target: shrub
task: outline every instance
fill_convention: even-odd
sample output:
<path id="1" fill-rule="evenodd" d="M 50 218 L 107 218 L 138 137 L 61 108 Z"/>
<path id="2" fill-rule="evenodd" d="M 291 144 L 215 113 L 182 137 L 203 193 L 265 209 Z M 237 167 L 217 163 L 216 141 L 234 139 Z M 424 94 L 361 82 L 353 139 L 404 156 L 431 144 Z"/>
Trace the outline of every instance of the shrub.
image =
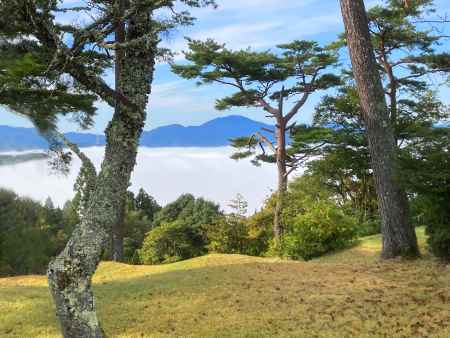
<path id="1" fill-rule="evenodd" d="M 138 252 L 141 263 L 146 264 L 153 264 L 168 263 L 203 255 L 205 251 L 201 234 L 197 229 L 186 223 L 181 221 L 169 223 L 163 223 L 149 232 L 145 238 L 142 247 Z"/>
<path id="2" fill-rule="evenodd" d="M 422 199 L 423 206 L 422 221 L 426 226 L 426 233 L 428 237 L 427 241 L 429 249 L 431 253 L 447 262 L 450 261 L 450 206 L 449 202 L 450 198 L 450 194 L 441 196 L 437 195 Z"/>
<path id="3" fill-rule="evenodd" d="M 267 206 L 247 219 L 248 237 L 246 254 L 254 256 L 261 256 L 265 255 L 269 247 L 271 240 L 273 236 L 273 209 L 270 209 Z"/>
<path id="4" fill-rule="evenodd" d="M 248 232 L 245 218 L 234 214 L 220 217 L 207 228 L 207 235 L 209 243 L 208 248 L 210 252 L 234 254 L 245 254 L 248 240 Z"/>
<path id="5" fill-rule="evenodd" d="M 378 218 L 371 218 L 373 219 L 368 219 L 361 222 L 359 222 L 357 231 L 358 237 L 362 237 L 369 236 L 377 234 L 380 234 L 381 230 L 381 220 Z"/>
<path id="6" fill-rule="evenodd" d="M 352 244 L 356 237 L 357 231 L 356 225 L 353 218 L 346 215 L 334 205 L 328 202 L 320 201 L 302 214 L 298 215 L 290 226 L 290 230 L 285 236 L 283 245 L 285 254 L 295 259 L 301 258 L 308 260 L 322 255 L 331 251 L 343 248 Z"/>

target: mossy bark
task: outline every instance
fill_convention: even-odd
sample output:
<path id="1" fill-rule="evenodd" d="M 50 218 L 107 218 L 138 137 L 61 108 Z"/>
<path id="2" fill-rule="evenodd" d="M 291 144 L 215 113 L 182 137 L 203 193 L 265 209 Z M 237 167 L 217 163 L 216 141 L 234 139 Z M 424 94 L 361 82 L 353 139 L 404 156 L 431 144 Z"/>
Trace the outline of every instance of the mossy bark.
<path id="1" fill-rule="evenodd" d="M 123 261 L 123 240 L 126 196 L 126 195 L 125 193 L 121 200 L 120 211 L 118 220 L 113 224 L 112 229 L 111 252 L 111 259 L 114 261 L 119 262 Z M 125 23 L 122 19 L 126 7 L 125 4 L 125 0 L 117 0 L 117 8 L 115 36 L 115 43 L 124 44 L 126 38 Z M 126 79 L 126 74 L 124 74 L 124 68 L 125 54 L 123 49 L 119 49 L 115 51 L 115 90 L 121 93 L 123 84 L 123 79 Z M 119 100 L 116 100 L 115 110 L 120 110 L 122 107 Z"/>
<path id="2" fill-rule="evenodd" d="M 371 41 L 368 25 L 368 21 L 363 0 L 341 0 L 341 7 L 345 25 L 348 45 L 355 77 L 367 134 L 368 142 L 378 199 L 379 209 L 381 216 L 383 241 L 382 258 L 391 258 L 399 256 L 419 256 L 419 251 L 415 231 L 410 220 L 407 197 L 398 180 L 400 172 L 398 166 L 394 133 L 389 118 L 385 96 L 377 66 Z"/>
<path id="3" fill-rule="evenodd" d="M 92 278 L 105 248 L 110 244 L 112 226 L 119 220 L 121 202 L 128 188 L 131 174 L 135 164 L 139 140 L 146 117 L 146 108 L 154 69 L 155 49 L 156 39 L 149 39 L 148 44 L 124 51 L 124 61 L 122 69 L 121 84 L 122 93 L 131 104 L 121 102 L 106 130 L 107 143 L 103 162 L 85 214 L 76 228 L 63 252 L 49 265 L 48 274 L 49 284 L 56 306 L 56 310 L 64 337 L 105 337 L 96 314 L 94 296 L 92 290 Z M 139 13 L 128 23 L 126 34 L 128 42 L 152 31 L 150 13 Z"/>

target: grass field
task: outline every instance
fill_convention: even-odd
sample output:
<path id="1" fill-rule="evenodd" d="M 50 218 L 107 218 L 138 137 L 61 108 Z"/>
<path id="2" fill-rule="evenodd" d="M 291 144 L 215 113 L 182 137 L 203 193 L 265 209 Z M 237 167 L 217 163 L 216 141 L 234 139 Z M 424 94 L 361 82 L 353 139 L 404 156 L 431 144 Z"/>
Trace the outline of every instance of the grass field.
<path id="1" fill-rule="evenodd" d="M 450 337 L 450 268 L 439 264 L 427 255 L 416 261 L 379 261 L 380 239 L 378 235 L 364 239 L 353 248 L 309 262 L 294 262 L 234 255 L 211 255 L 164 266 L 131 266 L 113 263 L 102 263 L 94 279 L 99 316 L 109 337 Z M 58 328 L 45 278 L 41 275 L 0 279 L 0 337 L 59 337 Z M 424 239 L 423 231 L 418 230 L 422 248 Z"/>

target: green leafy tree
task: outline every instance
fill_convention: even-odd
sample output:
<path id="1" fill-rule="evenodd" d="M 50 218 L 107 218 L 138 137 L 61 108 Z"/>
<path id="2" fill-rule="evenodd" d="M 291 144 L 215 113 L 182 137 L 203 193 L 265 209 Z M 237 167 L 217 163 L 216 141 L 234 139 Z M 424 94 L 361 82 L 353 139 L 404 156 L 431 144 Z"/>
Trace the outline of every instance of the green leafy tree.
<path id="1" fill-rule="evenodd" d="M 189 224 L 182 221 L 176 221 L 171 223 L 163 223 L 149 232 L 144 241 L 142 247 L 139 252 L 140 261 L 145 264 L 153 264 L 170 263 L 199 256 L 205 253 L 205 248 L 197 245 L 201 239 L 197 230 L 189 225 Z"/>
<path id="2" fill-rule="evenodd" d="M 0 104 L 12 112 L 29 118 L 40 132 L 49 137 L 51 132 L 55 130 L 57 117 L 69 115 L 83 127 L 91 126 L 93 116 L 96 110 L 94 104 L 96 97 L 87 91 L 76 82 L 70 82 L 60 73 L 48 67 L 50 55 L 44 46 L 30 36 L 19 36 L 19 31 L 10 31 L 13 26 L 7 21 L 1 20 L 0 25 Z M 11 3 L 7 5 L 2 3 L 2 10 L 9 6 L 15 6 Z M 92 72 L 99 71 L 92 68 Z M 24 31 L 28 30 L 23 26 Z"/>
<path id="3" fill-rule="evenodd" d="M 175 201 L 164 206 L 156 215 L 154 219 L 154 226 L 156 227 L 163 223 L 169 223 L 180 220 L 191 224 L 196 227 L 201 231 L 203 227 L 213 221 L 216 216 L 220 214 L 219 207 L 218 205 L 202 198 L 196 198 L 190 194 L 183 194 Z"/>
<path id="4" fill-rule="evenodd" d="M 135 201 L 136 209 L 143 211 L 147 217 L 149 221 L 153 222 L 155 216 L 157 212 L 161 210 L 161 207 L 153 197 L 148 194 L 145 190 L 141 188 L 136 196 Z"/>
<path id="5" fill-rule="evenodd" d="M 196 198 L 190 194 L 185 194 L 180 196 L 177 200 L 163 207 L 156 215 L 154 221 L 153 228 L 146 236 L 141 250 L 139 250 L 139 256 L 142 262 L 152 264 L 175 261 L 190 258 L 207 253 L 207 243 L 208 245 L 207 230 L 209 225 L 214 223 L 221 214 L 219 210 L 219 206 L 202 198 Z"/>
<path id="6" fill-rule="evenodd" d="M 231 213 L 218 218 L 207 227 L 208 249 L 213 252 L 226 253 L 235 253 L 245 254 L 247 251 L 248 235 L 247 220 L 246 216 L 248 203 L 246 202 L 241 194 L 237 194 L 236 198 L 230 201 L 229 207 L 233 210 Z"/>
<path id="7" fill-rule="evenodd" d="M 190 64 L 184 65 L 172 65 L 172 70 L 185 79 L 199 79 L 199 84 L 217 83 L 235 89 L 235 93 L 217 101 L 216 108 L 221 110 L 236 107 L 258 107 L 276 121 L 275 130 L 267 130 L 233 140 L 233 146 L 239 150 L 232 158 L 237 159 L 253 156 L 253 163 L 257 164 L 261 161 L 276 163 L 278 171 L 278 201 L 274 215 L 274 234 L 277 242 L 282 235 L 283 229 L 280 217 L 289 174 L 297 168 L 299 160 L 287 153 L 287 134 L 294 124 L 295 118 L 312 93 L 332 87 L 339 82 L 337 77 L 326 71 L 329 67 L 335 65 L 337 61 L 336 51 L 330 47 L 321 47 L 314 41 L 296 41 L 278 46 L 277 53 L 246 50 L 233 51 L 212 40 L 201 41 L 189 40 L 189 50 L 185 55 Z M 270 133 L 269 137 L 262 132 Z M 263 150 L 260 154 L 257 149 Z"/>
<path id="8" fill-rule="evenodd" d="M 289 232 L 285 239 L 285 254 L 295 259 L 301 258 L 307 260 L 320 256 L 329 252 L 347 247 L 353 243 L 357 234 L 355 222 L 352 218 L 345 214 L 334 205 L 328 202 L 320 201 L 315 203 L 312 207 L 303 213 L 296 216 L 294 219 Z"/>
<path id="9" fill-rule="evenodd" d="M 65 244 L 69 230 L 64 224 L 63 215 L 63 211 L 47 202 L 47 206 L 27 198 L 23 198 L 18 196 L 14 193 L 0 188 L 0 276 L 10 275 L 40 273 L 44 273 L 49 262 Z"/>
<path id="10" fill-rule="evenodd" d="M 450 207 L 449 203 L 450 197 L 450 128 L 437 128 L 431 137 L 423 140 L 416 146 L 414 152 L 402 152 L 402 158 L 404 165 L 404 174 L 401 179 L 411 192 L 413 211 L 418 225 L 425 225 L 428 236 L 428 245 L 432 253 L 446 261 L 450 261 Z"/>

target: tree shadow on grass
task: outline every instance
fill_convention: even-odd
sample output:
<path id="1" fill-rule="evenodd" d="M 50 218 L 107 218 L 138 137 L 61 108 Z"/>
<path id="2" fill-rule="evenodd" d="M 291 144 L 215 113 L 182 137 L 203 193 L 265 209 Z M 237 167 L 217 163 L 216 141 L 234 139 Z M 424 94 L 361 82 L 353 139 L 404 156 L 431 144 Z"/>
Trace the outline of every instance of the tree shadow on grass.
<path id="1" fill-rule="evenodd" d="M 219 265 L 188 268 L 189 263 L 176 265 L 182 270 L 162 270 L 156 267 L 138 267 L 140 275 L 132 278 L 124 278 L 123 271 L 135 268 L 123 266 L 114 279 L 99 280 L 94 286 L 99 317 L 109 337 L 271 337 L 328 336 L 332 337 L 391 335 L 395 332 L 404 336 L 417 336 L 415 321 L 427 312 L 427 321 L 422 321 L 420 329 L 430 336 L 443 336 L 446 323 L 444 317 L 449 314 L 445 308 L 450 297 L 450 291 L 443 281 L 450 278 L 448 271 L 436 278 L 437 271 L 427 262 L 394 263 L 349 266 L 342 264 L 325 264 L 314 261 L 306 263 L 296 262 L 261 260 L 251 263 L 249 258 L 242 263 L 222 264 L 222 257 L 204 258 L 218 261 Z M 59 337 L 59 330 L 54 314 L 54 308 L 47 288 L 43 286 L 12 286 L 0 287 L 0 299 L 10 306 L 5 310 L 13 314 L 0 319 L 0 337 Z M 115 273 L 112 264 L 108 273 Z"/>

